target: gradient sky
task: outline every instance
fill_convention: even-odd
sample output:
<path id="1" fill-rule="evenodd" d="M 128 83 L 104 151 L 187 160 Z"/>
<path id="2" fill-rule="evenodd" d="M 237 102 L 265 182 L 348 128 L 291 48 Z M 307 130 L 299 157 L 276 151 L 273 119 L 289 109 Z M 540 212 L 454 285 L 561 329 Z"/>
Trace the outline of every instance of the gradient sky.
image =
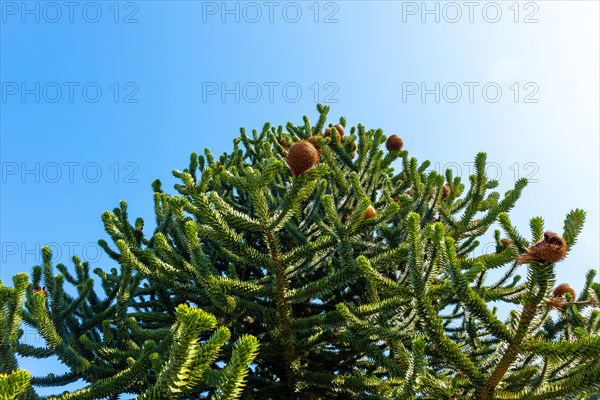
<path id="1" fill-rule="evenodd" d="M 378 1 L 298 2 L 104 1 L 76 3 L 1 1 L 0 59 L 1 109 L 0 279 L 11 286 L 11 276 L 40 262 L 39 248 L 50 243 L 58 261 L 69 265 L 71 253 L 107 270 L 116 265 L 95 245 L 98 238 L 106 238 L 99 215 L 126 199 L 131 217 L 143 216 L 149 233 L 154 225 L 151 180 L 160 177 L 166 190 L 173 192 L 171 170 L 186 168 L 190 153 L 209 147 L 215 155 L 230 150 L 240 127 L 260 129 L 267 120 L 276 125 L 292 121 L 300 125 L 304 114 L 316 121 L 316 101 L 331 106 L 331 121 L 345 115 L 350 125 L 362 124 L 402 136 L 410 154 L 440 170 L 452 166 L 467 183 L 471 164 L 478 151 L 487 151 L 490 177 L 498 177 L 502 194 L 521 176 L 533 178 L 511 216 L 525 237 L 529 237 L 529 217 L 543 216 L 548 230 L 562 231 L 565 213 L 576 207 L 588 212 L 585 230 L 569 258 L 557 266 L 557 281 L 569 281 L 576 291 L 581 288 L 586 270 L 599 267 L 599 2 L 570 0 L 525 2 L 422 2 Z M 40 363 L 24 360 L 22 366 L 35 374 L 67 370 L 55 362 Z M 40 339 L 31 333 L 26 340 L 33 344 Z M 39 394 L 57 393 L 55 389 L 42 389 Z"/>

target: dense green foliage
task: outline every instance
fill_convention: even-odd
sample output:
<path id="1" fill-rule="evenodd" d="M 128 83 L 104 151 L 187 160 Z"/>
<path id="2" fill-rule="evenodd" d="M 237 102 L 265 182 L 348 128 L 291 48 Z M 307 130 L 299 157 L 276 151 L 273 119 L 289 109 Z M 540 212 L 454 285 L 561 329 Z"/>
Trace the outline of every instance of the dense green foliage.
<path id="1" fill-rule="evenodd" d="M 204 155 L 192 154 L 188 169 L 173 172 L 181 181 L 174 196 L 163 191 L 158 180 L 153 185 L 157 229 L 149 236 L 143 235 L 143 219 L 129 220 L 126 204 L 101 216 L 113 244 L 99 242 L 120 267 L 109 272 L 95 269 L 105 294 L 102 299 L 96 295 L 88 264 L 74 257 L 75 275 L 59 263 L 56 275 L 48 249 L 44 249 L 44 264 L 34 268 L 31 284 L 26 274 L 15 275 L 13 289 L 0 286 L 3 308 L 1 374 L 18 369 L 15 354 L 42 359 L 56 354 L 71 370 L 63 376 L 32 377 L 32 386 L 62 385 L 83 378 L 90 386 L 58 397 L 66 399 L 117 397 L 118 393 L 133 393 L 143 398 L 294 399 L 582 399 L 600 392 L 600 313 L 597 309 L 600 289 L 591 270 L 577 298 L 569 291 L 556 291 L 555 272 L 582 230 L 585 213 L 576 209 L 567 215 L 561 234 L 546 233 L 542 217 L 531 218 L 531 239 L 525 239 L 507 216 L 528 182 L 523 178 L 503 195 L 492 190 L 499 184 L 485 176 L 486 154 L 478 153 L 468 187 L 449 170 L 442 176 L 399 149 L 382 150 L 386 137 L 381 130 L 368 130 L 360 124 L 349 129 L 343 117 L 339 121 L 346 135 L 325 134 L 328 107 L 318 106 L 319 120 L 313 126 L 305 116 L 303 125 L 269 126 L 234 139 L 234 150 L 215 159 L 207 148 Z M 319 148 L 320 162 L 306 170 L 288 156 L 290 145 L 309 139 Z M 40 331 L 48 346 L 43 349 L 20 343 L 20 320 Z M 506 236 L 495 230 L 496 251 L 474 257 L 483 235 L 496 223 Z M 506 322 L 496 315 L 498 305 L 512 310 Z M 65 280 L 77 289 L 76 298 L 63 289 Z M 487 277 L 493 269 L 505 272 L 498 281 Z M 20 398 L 38 398 L 31 385 Z M 522 283 L 518 270 L 528 274 Z"/>
<path id="2" fill-rule="evenodd" d="M 21 370 L 15 370 L 8 374 L 0 374 L 0 399 L 5 400 L 12 400 L 25 391 L 28 386 L 30 382 L 31 377 L 27 371 Z"/>
<path id="3" fill-rule="evenodd" d="M 3 325 L 2 336 L 3 351 L 0 363 L 0 398 L 12 399 L 18 393 L 22 392 L 21 399 L 39 399 L 31 384 L 41 386 L 61 386 L 83 378 L 89 385 L 72 393 L 63 393 L 58 399 L 84 399 L 114 397 L 121 393 L 137 394 L 142 399 L 172 398 L 181 393 L 190 394 L 213 390 L 215 399 L 238 398 L 250 363 L 256 355 L 258 343 L 252 335 L 241 336 L 234 345 L 230 361 L 224 368 L 217 370 L 209 369 L 232 334 L 225 326 L 208 335 L 217 325 L 216 318 L 200 309 L 181 303 L 168 313 L 164 310 L 152 315 L 142 311 L 146 307 L 141 300 L 134 303 L 128 299 L 132 293 L 142 298 L 138 281 L 125 273 L 119 276 L 96 271 L 102 278 L 107 298 L 101 302 L 91 292 L 92 283 L 86 263 L 81 263 L 75 258 L 77 278 L 69 274 L 63 266 L 58 265 L 63 274 L 52 275 L 50 249 L 44 248 L 44 268 L 34 267 L 34 291 L 28 291 L 28 275 L 21 273 L 13 277 L 14 289 L 0 287 L 3 297 L 9 299 L 3 310 L 3 322 L 10 322 L 11 326 Z M 16 354 L 43 359 L 55 354 L 71 371 L 60 376 L 50 373 L 42 377 L 31 377 L 25 371 L 17 370 Z M 17 341 L 22 332 L 18 328 L 22 316 L 24 322 L 37 329 L 48 345 L 44 348 L 36 347 Z M 63 291 L 63 278 L 77 286 L 80 295 L 74 299 Z M 41 273 L 50 290 L 39 288 Z M 25 307 L 21 308 L 23 293 L 27 293 Z"/>

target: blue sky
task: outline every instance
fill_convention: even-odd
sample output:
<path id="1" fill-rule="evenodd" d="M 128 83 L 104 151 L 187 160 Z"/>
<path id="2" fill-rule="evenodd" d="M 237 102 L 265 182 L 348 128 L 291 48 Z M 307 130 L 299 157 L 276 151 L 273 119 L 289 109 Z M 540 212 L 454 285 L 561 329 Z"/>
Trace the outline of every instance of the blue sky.
<path id="1" fill-rule="evenodd" d="M 547 229 L 561 231 L 565 213 L 576 207 L 588 211 L 586 228 L 568 260 L 557 266 L 557 281 L 568 281 L 578 291 L 588 268 L 599 269 L 599 50 L 598 3 L 593 1 L 484 2 L 417 2 L 375 1 L 303 2 L 101 1 L 91 2 L 1 1 L 1 110 L 0 279 L 9 285 L 11 276 L 40 262 L 39 247 L 50 243 L 60 263 L 68 263 L 72 253 L 108 270 L 115 264 L 99 251 L 95 241 L 105 236 L 99 215 L 126 199 L 132 217 L 143 216 L 150 233 L 153 220 L 151 181 L 157 177 L 173 193 L 171 170 L 186 168 L 190 153 L 209 147 L 216 155 L 229 150 L 241 126 L 260 129 L 267 120 L 274 124 L 301 123 L 304 113 L 316 120 L 315 102 L 331 105 L 331 120 L 346 116 L 350 125 L 362 124 L 402 136 L 407 150 L 421 161 L 428 159 L 440 169 L 453 165 L 466 181 L 476 152 L 487 151 L 491 176 L 500 179 L 502 192 L 511 187 L 518 175 L 532 178 L 512 216 L 526 236 L 530 216 L 544 216 Z M 22 363 L 36 375 L 48 371 L 50 364 Z"/>

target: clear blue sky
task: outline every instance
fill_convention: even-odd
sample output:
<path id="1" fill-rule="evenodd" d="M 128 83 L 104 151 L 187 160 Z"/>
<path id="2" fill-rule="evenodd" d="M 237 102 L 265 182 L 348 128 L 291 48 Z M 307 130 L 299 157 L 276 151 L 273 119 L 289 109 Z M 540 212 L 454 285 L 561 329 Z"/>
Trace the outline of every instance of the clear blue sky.
<path id="1" fill-rule="evenodd" d="M 304 113 L 316 119 L 315 102 L 331 105 L 331 120 L 346 116 L 350 125 L 359 123 L 403 136 L 406 148 L 421 161 L 429 159 L 440 168 L 455 165 L 468 182 L 469 165 L 478 151 L 487 151 L 491 176 L 500 178 L 502 192 L 512 186 L 517 175 L 533 177 L 512 217 L 526 236 L 530 216 L 544 216 L 548 229 L 561 232 L 564 215 L 574 207 L 588 211 L 587 227 L 569 259 L 557 266 L 557 278 L 580 290 L 586 270 L 599 267 L 599 50 L 598 1 L 477 2 L 472 6 L 458 3 L 373 1 L 301 2 L 102 1 L 90 2 L 1 1 L 1 40 L 1 252 L 0 277 L 7 285 L 15 272 L 28 271 L 40 261 L 39 248 L 50 243 L 60 262 L 68 264 L 72 252 L 107 270 L 115 264 L 99 251 L 95 241 L 105 236 L 100 218 L 102 211 L 116 207 L 122 198 L 128 202 L 132 218 L 143 216 L 150 233 L 153 222 L 151 181 L 157 177 L 173 193 L 171 170 L 186 168 L 190 152 L 211 148 L 216 155 L 229 150 L 240 126 L 260 129 L 267 120 L 274 124 L 301 123 Z M 22 363 L 35 374 L 64 370 L 52 363 Z"/>

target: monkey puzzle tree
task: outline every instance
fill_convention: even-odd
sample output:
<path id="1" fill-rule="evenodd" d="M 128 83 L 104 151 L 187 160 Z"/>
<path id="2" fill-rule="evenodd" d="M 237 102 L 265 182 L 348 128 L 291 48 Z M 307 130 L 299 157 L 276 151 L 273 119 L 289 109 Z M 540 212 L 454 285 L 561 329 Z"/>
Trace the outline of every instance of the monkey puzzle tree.
<path id="1" fill-rule="evenodd" d="M 95 269 L 105 293 L 103 300 L 96 295 L 87 263 L 74 258 L 75 276 L 60 264 L 55 276 L 49 251 L 44 249 L 44 266 L 34 268 L 31 284 L 25 274 L 16 275 L 14 289 L 2 288 L 4 305 L 0 374 L 17 370 L 15 354 L 40 358 L 57 355 L 72 371 L 62 376 L 31 377 L 31 385 L 61 385 L 82 378 L 90 385 L 78 392 L 62 394 L 61 398 L 117 398 L 119 393 L 132 393 L 144 398 L 228 398 L 261 399 L 546 399 L 584 398 L 600 390 L 600 313 L 597 308 L 600 289 L 591 270 L 578 297 L 568 284 L 555 285 L 555 268 L 560 268 L 583 226 L 585 213 L 577 209 L 567 214 L 561 234 L 545 229 L 542 217 L 531 218 L 529 241 L 519 233 L 507 216 L 527 184 L 524 178 L 502 196 L 493 190 L 499 183 L 485 176 L 486 155 L 479 152 L 468 187 L 449 170 L 442 176 L 408 155 L 401 138 L 359 125 L 349 129 L 344 118 L 327 125 L 328 107 L 318 106 L 319 118 L 314 126 L 306 116 L 303 124 L 274 127 L 268 124 L 250 135 L 242 128 L 232 151 L 215 158 L 207 148 L 204 155 L 192 154 L 188 168 L 174 173 L 181 181 L 174 196 L 163 191 L 158 180 L 153 185 L 157 229 L 145 236 L 141 217 L 130 222 L 125 204 L 101 217 L 113 244 L 99 243 L 120 267 L 109 272 Z M 20 342 L 19 318 L 40 331 L 49 347 L 37 348 Z M 473 256 L 483 237 L 495 224 L 505 232 L 495 231 L 496 250 L 492 253 Z M 496 315 L 496 305 L 512 309 L 505 322 Z M 62 288 L 65 280 L 76 287 L 78 295 L 73 297 Z M 504 272 L 496 281 L 488 277 L 495 269 Z M 37 397 L 29 385 L 22 398 Z M 517 273 L 525 268 L 527 276 L 523 283 Z"/>

